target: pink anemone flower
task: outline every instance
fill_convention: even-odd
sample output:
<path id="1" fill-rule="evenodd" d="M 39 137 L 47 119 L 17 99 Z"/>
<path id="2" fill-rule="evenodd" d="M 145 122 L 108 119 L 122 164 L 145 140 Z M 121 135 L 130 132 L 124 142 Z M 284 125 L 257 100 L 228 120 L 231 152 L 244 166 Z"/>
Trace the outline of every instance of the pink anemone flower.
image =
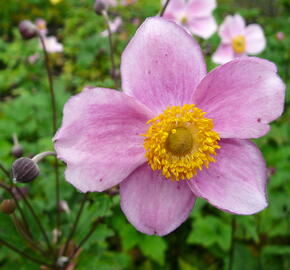
<path id="1" fill-rule="evenodd" d="M 116 17 L 113 21 L 109 21 L 109 25 L 110 27 L 111 33 L 115 33 L 118 32 L 121 27 L 122 23 L 122 21 L 121 17 L 117 16 L 119 17 Z M 109 35 L 109 34 L 108 30 L 105 30 L 100 33 L 100 36 L 104 37 L 108 37 Z"/>
<path id="2" fill-rule="evenodd" d="M 216 32 L 217 26 L 215 19 L 212 15 L 212 11 L 216 8 L 216 1 L 214 0 L 171 0 L 168 5 L 164 14 L 164 18 L 170 19 L 179 24 L 185 27 L 191 33 L 197 36 L 201 37 L 205 39 L 209 38 L 212 34 Z"/>
<path id="3" fill-rule="evenodd" d="M 181 27 L 173 22 L 158 17 L 147 19 L 139 28 L 122 55 L 121 70 L 123 92 L 101 88 L 86 88 L 67 102 L 64 108 L 63 122 L 54 139 L 57 156 L 67 164 L 65 179 L 82 192 L 102 192 L 120 183 L 121 208 L 130 222 L 140 231 L 147 234 L 165 235 L 176 229 L 189 216 L 197 197 L 202 197 L 216 207 L 228 212 L 246 215 L 255 213 L 264 209 L 267 205 L 266 190 L 267 172 L 262 155 L 258 149 L 249 139 L 261 137 L 269 131 L 269 122 L 280 116 L 283 110 L 285 86 L 278 75 L 274 64 L 265 60 L 248 57 L 240 58 L 219 67 L 207 74 L 204 60 L 200 48 L 193 38 Z"/>
<path id="4" fill-rule="evenodd" d="M 266 40 L 264 35 L 263 30 L 260 25 L 256 24 L 251 24 L 246 27 L 244 19 L 238 14 L 232 16 L 227 16 L 224 21 L 221 25 L 219 29 L 219 35 L 221 38 L 221 43 L 217 50 L 214 54 L 212 58 L 215 63 L 219 64 L 223 64 L 234 59 L 234 58 L 244 56 L 248 54 L 255 55 L 261 53 L 265 49 L 266 45 Z"/>
<path id="5" fill-rule="evenodd" d="M 138 0 L 121 0 L 121 5 L 125 6 L 133 4 Z"/>
<path id="6" fill-rule="evenodd" d="M 117 5 L 117 1 L 115 0 L 96 0 L 95 3 L 95 5 L 104 5 L 107 9 L 110 5 L 111 6 L 113 7 Z"/>

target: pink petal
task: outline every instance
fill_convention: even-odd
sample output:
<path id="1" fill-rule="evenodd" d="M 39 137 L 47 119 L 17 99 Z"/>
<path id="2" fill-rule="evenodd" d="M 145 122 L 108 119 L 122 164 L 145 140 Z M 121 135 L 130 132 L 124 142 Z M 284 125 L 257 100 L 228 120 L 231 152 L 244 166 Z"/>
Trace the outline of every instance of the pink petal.
<path id="1" fill-rule="evenodd" d="M 195 201 L 195 197 L 185 181 L 180 181 L 178 182 L 167 179 L 161 175 L 160 171 L 153 171 L 146 163 L 137 169 L 125 180 L 120 185 L 121 207 L 130 222 L 140 231 L 150 235 L 154 234 L 161 235 L 165 235 L 173 231 L 185 221 L 191 211 Z"/>
<path id="2" fill-rule="evenodd" d="M 191 103 L 194 90 L 200 81 L 205 76 L 206 70 L 204 60 L 199 47 L 192 37 L 179 26 L 174 23 L 160 18 L 156 17 L 147 19 L 139 28 L 122 55 L 121 71 L 122 77 L 122 88 L 126 94 L 133 96 L 143 103 L 156 113 L 162 112 L 167 106 L 178 105 L 183 105 L 187 103 Z"/>
<path id="3" fill-rule="evenodd" d="M 222 42 L 225 43 L 231 43 L 231 39 L 239 35 L 244 35 L 245 33 L 245 22 L 243 18 L 238 14 L 237 14 L 233 16 L 227 16 L 224 21 L 221 25 L 219 30 L 219 34 L 222 39 Z"/>
<path id="4" fill-rule="evenodd" d="M 225 211 L 233 213 L 246 215 L 255 213 L 261 211 L 267 206 L 266 189 L 267 178 L 266 177 L 266 167 L 262 156 L 258 148 L 251 142 L 247 140 L 227 139 L 223 139 L 220 144 L 221 148 L 218 152 L 215 163 L 211 163 L 208 168 L 198 173 L 196 177 L 189 181 L 189 184 L 195 194 L 205 199 L 213 205 Z"/>
<path id="5" fill-rule="evenodd" d="M 247 53 L 252 54 L 257 54 L 261 52 L 265 49 L 266 45 L 266 40 L 262 29 L 260 25 L 256 24 L 252 24 L 246 27 L 246 29 L 245 38 L 246 36 L 246 49 Z"/>
<path id="6" fill-rule="evenodd" d="M 216 8 L 216 1 L 214 0 L 190 0 L 188 3 L 188 9 L 190 13 L 191 14 L 196 17 L 205 17 L 211 15 L 212 11 Z"/>
<path id="7" fill-rule="evenodd" d="M 202 81 L 195 92 L 194 103 L 203 110 L 207 112 L 206 117 L 213 119 L 215 128 L 221 138 L 238 138 L 242 139 L 259 137 L 267 133 L 270 127 L 268 123 L 279 117 L 283 111 L 284 104 L 285 86 L 278 75 L 275 65 L 268 61 L 253 57 L 241 57 L 219 67 L 209 73 Z"/>
<path id="8" fill-rule="evenodd" d="M 171 19 L 175 18 L 176 14 L 180 12 L 185 9 L 186 5 L 185 0 L 171 0 L 168 5 L 163 16 L 163 17 L 167 19 Z M 161 1 L 163 7 L 166 3 L 166 0 L 162 0 L 164 1 Z"/>
<path id="9" fill-rule="evenodd" d="M 152 117 L 151 113 L 140 103 L 122 93 L 114 90 L 97 88 L 99 89 L 87 89 L 72 98 L 65 104 L 63 122 L 54 139 L 57 156 L 67 164 L 67 168 L 65 174 L 66 180 L 83 192 L 92 191 L 102 191 L 116 185 L 129 175 L 136 168 L 145 162 L 144 156 L 143 139 L 141 135 L 146 132 L 146 121 Z"/>
<path id="10" fill-rule="evenodd" d="M 212 34 L 216 32 L 217 28 L 217 25 L 215 20 L 213 16 L 209 16 L 205 17 L 199 18 L 194 18 L 188 22 L 188 27 L 193 34 L 201 37 L 205 39 L 209 38 Z"/>
<path id="11" fill-rule="evenodd" d="M 223 64 L 228 62 L 234 59 L 234 53 L 232 48 L 231 45 L 226 44 L 222 44 L 218 47 L 217 51 L 213 54 L 212 58 L 213 62 L 219 64 Z"/>

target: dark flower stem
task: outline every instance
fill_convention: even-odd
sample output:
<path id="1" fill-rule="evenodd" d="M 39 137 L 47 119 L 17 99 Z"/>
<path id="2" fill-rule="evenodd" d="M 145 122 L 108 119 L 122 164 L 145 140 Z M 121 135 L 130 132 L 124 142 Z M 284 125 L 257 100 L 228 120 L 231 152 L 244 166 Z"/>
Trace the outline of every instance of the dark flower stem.
<path id="1" fill-rule="evenodd" d="M 18 201 L 14 193 L 10 187 L 5 184 L 1 182 L 0 183 L 0 187 L 1 187 L 7 191 L 12 197 L 17 207 L 17 208 L 19 211 L 25 226 L 25 228 L 27 231 L 30 237 L 31 235 L 32 237 L 31 231 L 30 233 L 28 222 L 24 213 L 18 202 Z"/>
<path id="2" fill-rule="evenodd" d="M 50 65 L 49 55 L 48 54 L 43 36 L 39 33 L 38 35 L 40 39 L 44 53 L 45 59 L 45 64 L 48 77 L 48 81 L 49 85 L 51 99 L 52 113 L 53 134 L 53 136 L 56 132 L 57 128 L 57 116 L 56 101 L 54 88 L 53 86 L 52 73 Z M 56 158 L 55 157 L 54 165 L 54 169 L 56 184 L 56 227 L 57 231 L 59 231 L 60 225 L 60 211 L 59 207 L 60 199 L 60 185 L 59 176 L 58 163 Z M 58 241 L 58 236 L 57 239 Z"/>
<path id="3" fill-rule="evenodd" d="M 171 0 L 167 0 L 160 13 L 160 17 L 162 17 L 163 16 L 170 1 Z"/>
<path id="4" fill-rule="evenodd" d="M 71 262 L 73 258 L 74 258 L 81 248 L 92 235 L 95 231 L 97 227 L 100 223 L 103 220 L 101 219 L 97 221 L 93 223 L 93 224 L 90 230 L 84 237 L 81 241 L 80 243 L 75 249 L 71 255 L 68 260 L 68 262 Z"/>
<path id="5" fill-rule="evenodd" d="M 234 216 L 232 216 L 231 229 L 231 244 L 229 254 L 229 259 L 228 270 L 233 270 L 234 261 L 235 251 L 235 239 L 236 225 L 236 221 Z"/>
<path id="6" fill-rule="evenodd" d="M 5 175 L 9 178 L 10 178 L 10 174 L 8 170 L 0 163 L 0 168 Z"/>
<path id="7" fill-rule="evenodd" d="M 107 28 L 108 34 L 109 45 L 110 51 L 110 56 L 112 68 L 112 77 L 114 81 L 115 86 L 116 90 L 118 87 L 118 83 L 116 71 L 116 67 L 114 57 L 114 53 L 112 37 L 112 32 L 110 27 L 108 14 L 106 10 L 105 9 L 102 13 L 103 16 L 105 20 Z"/>
<path id="8" fill-rule="evenodd" d="M 47 256 L 47 252 L 39 245 L 32 240 L 27 234 L 23 228 L 21 223 L 19 221 L 15 214 L 13 212 L 12 217 L 12 219 L 14 224 L 17 231 L 24 239 L 32 249 L 36 251 L 41 253 L 42 255 Z"/>
<path id="9" fill-rule="evenodd" d="M 36 155 L 31 159 L 36 163 L 40 162 L 42 159 L 48 156 L 56 156 L 56 153 L 52 151 L 45 151 L 47 152 L 42 152 Z"/>
<path id="10" fill-rule="evenodd" d="M 90 193 L 85 193 L 83 196 L 80 207 L 78 212 L 74 223 L 71 231 L 68 237 L 64 247 L 63 255 L 65 255 L 67 251 L 69 244 L 75 232 L 80 219 L 82 213 L 84 208 L 85 202 L 87 201 L 88 195 Z"/>
<path id="11" fill-rule="evenodd" d="M 48 267 L 55 267 L 51 264 L 48 264 L 45 262 L 41 260 L 35 258 L 31 256 L 20 250 L 11 244 L 2 239 L 0 239 L 0 244 L 1 244 L 9 248 L 17 253 L 23 257 L 34 262 L 38 264 L 47 266 Z"/>
<path id="12" fill-rule="evenodd" d="M 37 224 L 38 225 L 41 232 L 42 233 L 45 240 L 50 251 L 53 251 L 53 249 L 50 242 L 48 237 L 42 224 L 40 220 L 33 209 L 33 208 L 30 203 L 26 198 L 20 189 L 16 186 L 15 187 L 15 188 L 17 192 L 21 197 L 31 213 L 35 220 Z"/>

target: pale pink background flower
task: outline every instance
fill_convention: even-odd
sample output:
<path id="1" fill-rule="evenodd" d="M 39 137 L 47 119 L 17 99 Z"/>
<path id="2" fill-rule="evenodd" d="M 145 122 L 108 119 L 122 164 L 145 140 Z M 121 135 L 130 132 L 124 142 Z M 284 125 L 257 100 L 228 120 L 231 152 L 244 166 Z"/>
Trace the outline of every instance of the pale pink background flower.
<path id="1" fill-rule="evenodd" d="M 183 26 L 193 34 L 197 36 L 201 37 L 205 39 L 209 38 L 217 29 L 217 25 L 215 20 L 211 12 L 216 8 L 216 1 L 214 0 L 171 0 L 168 5 L 164 14 L 164 18 L 170 19 Z M 167 2 L 163 0 L 162 3 Z"/>
<path id="2" fill-rule="evenodd" d="M 52 36 L 46 37 L 45 35 L 44 40 L 44 41 L 46 48 L 47 52 L 50 53 L 59 53 L 63 51 L 63 45 L 57 41 L 56 37 Z M 41 44 L 40 45 L 41 47 Z"/>
<path id="3" fill-rule="evenodd" d="M 115 0 L 96 0 L 95 3 L 99 3 L 105 5 L 107 7 L 111 6 L 115 6 L 117 5 L 117 1 Z"/>
<path id="4" fill-rule="evenodd" d="M 101 192 L 114 186 L 120 184 L 121 207 L 130 222 L 140 231 L 147 234 L 165 235 L 176 229 L 189 216 L 197 197 L 201 197 L 222 210 L 233 213 L 247 215 L 262 211 L 267 205 L 266 186 L 267 180 L 265 163 L 259 149 L 248 139 L 261 137 L 269 131 L 269 123 L 281 115 L 283 110 L 285 86 L 277 74 L 276 66 L 268 61 L 252 57 L 239 58 L 219 67 L 207 74 L 204 60 L 200 48 L 193 38 L 181 27 L 172 22 L 157 17 L 147 19 L 139 28 L 122 55 L 121 66 L 122 84 L 123 92 L 101 88 L 87 88 L 67 102 L 64 108 L 62 125 L 55 136 L 54 140 L 57 156 L 67 164 L 65 178 L 82 192 Z M 194 104 L 205 112 L 208 118 L 213 119 L 215 132 L 219 134 L 221 148 L 217 151 L 216 162 L 209 164 L 209 168 L 198 172 L 196 176 L 188 180 L 172 181 L 164 177 L 160 171 L 152 171 L 145 158 L 144 139 L 143 135 L 148 128 L 147 121 L 159 115 L 169 106 L 182 106 L 186 104 Z"/>
<path id="5" fill-rule="evenodd" d="M 281 41 L 285 39 L 285 34 L 282 32 L 280 31 L 276 33 L 276 38 L 280 41 Z"/>
<path id="6" fill-rule="evenodd" d="M 212 58 L 215 63 L 222 64 L 234 59 L 234 58 L 239 57 L 250 54 L 251 55 L 255 55 L 261 53 L 265 49 L 266 45 L 266 40 L 264 35 L 263 30 L 260 25 L 256 24 L 251 24 L 246 27 L 245 20 L 238 14 L 232 16 L 227 16 L 224 21 L 221 25 L 218 32 L 221 39 L 221 43 Z M 237 50 L 235 48 L 234 42 L 241 42 L 242 48 Z"/>
<path id="7" fill-rule="evenodd" d="M 37 26 L 38 30 L 41 35 L 46 36 L 47 34 L 47 28 L 46 21 L 44 19 L 40 18 L 38 18 L 37 20 L 36 18 L 35 25 Z"/>
<path id="8" fill-rule="evenodd" d="M 119 16 L 114 19 L 114 20 L 109 22 L 109 25 L 112 33 L 116 33 L 120 28 L 122 24 L 122 20 Z M 99 34 L 103 37 L 107 37 L 109 35 L 108 30 L 105 30 Z"/>
<path id="9" fill-rule="evenodd" d="M 58 53 L 63 51 L 63 45 L 56 40 L 58 39 L 54 36 L 47 36 L 48 31 L 47 29 L 46 22 L 44 19 L 40 18 L 38 18 L 35 23 L 41 36 L 42 36 L 48 53 Z M 42 45 L 40 41 L 39 40 L 39 45 L 42 49 Z"/>
<path id="10" fill-rule="evenodd" d="M 138 0 L 121 0 L 121 5 L 125 6 L 130 5 L 136 2 Z"/>

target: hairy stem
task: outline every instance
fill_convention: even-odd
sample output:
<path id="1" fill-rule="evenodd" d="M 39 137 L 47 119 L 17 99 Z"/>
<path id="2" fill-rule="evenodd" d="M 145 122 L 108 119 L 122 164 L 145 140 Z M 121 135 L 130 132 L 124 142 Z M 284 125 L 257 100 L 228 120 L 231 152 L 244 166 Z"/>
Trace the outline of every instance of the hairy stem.
<path id="1" fill-rule="evenodd" d="M 65 244 L 63 254 L 65 255 L 67 251 L 69 244 L 69 243 L 73 236 L 75 232 L 81 216 L 86 201 L 89 193 L 85 193 L 81 202 L 81 204 L 78 212 L 74 223 L 71 231 L 69 235 Z"/>
<path id="2" fill-rule="evenodd" d="M 51 99 L 52 113 L 53 134 L 53 136 L 56 132 L 57 128 L 57 113 L 56 102 L 55 93 L 53 85 L 52 74 L 49 57 L 46 47 L 44 39 L 44 38 L 39 32 L 39 37 L 41 42 L 44 53 L 45 59 L 45 64 L 48 77 L 49 86 Z M 54 170 L 56 185 L 56 227 L 57 231 L 59 231 L 60 225 L 60 211 L 59 207 L 60 199 L 60 187 L 59 172 L 57 159 L 55 157 L 54 166 Z"/>
<path id="3" fill-rule="evenodd" d="M 1 187 L 7 191 L 12 197 L 20 214 L 25 226 L 25 228 L 27 231 L 28 235 L 32 237 L 32 235 L 29 228 L 28 222 L 24 213 L 18 202 L 18 201 L 14 193 L 11 188 L 7 185 L 1 182 L 0 183 L 0 187 Z"/>
<path id="4" fill-rule="evenodd" d="M 162 17 L 163 16 L 170 1 L 171 0 L 167 0 L 160 13 L 160 17 Z"/>
<path id="5" fill-rule="evenodd" d="M 46 242 L 48 247 L 51 252 L 53 251 L 53 249 L 50 242 L 48 237 L 42 224 L 40 220 L 36 214 L 33 208 L 30 203 L 26 198 L 20 189 L 16 186 L 15 187 L 15 188 L 17 192 L 21 197 L 31 213 L 37 224 Z"/>
<path id="6" fill-rule="evenodd" d="M 43 265 L 50 267 L 55 267 L 51 264 L 49 264 L 43 261 L 33 257 L 28 254 L 27 254 L 14 246 L 11 244 L 2 239 L 0 239 L 0 244 L 1 244 L 9 248 L 17 253 L 21 256 L 25 258 L 38 264 Z"/>
<path id="7" fill-rule="evenodd" d="M 235 249 L 235 239 L 236 225 L 236 221 L 234 216 L 232 216 L 231 229 L 231 244 L 229 254 L 229 259 L 228 270 L 232 270 L 233 268 L 234 263 Z"/>
<path id="8" fill-rule="evenodd" d="M 8 170 L 0 163 L 0 168 L 4 174 L 5 175 L 9 178 L 10 178 L 10 174 Z"/>
<path id="9" fill-rule="evenodd" d="M 109 45 L 110 51 L 110 56 L 112 68 L 112 77 L 114 81 L 115 86 L 116 90 L 118 87 L 118 83 L 116 71 L 116 67 L 114 57 L 114 53 L 112 37 L 112 32 L 110 27 L 110 23 L 107 11 L 105 9 L 102 13 L 103 16 L 105 20 L 107 28 L 108 34 Z"/>
<path id="10" fill-rule="evenodd" d="M 95 231 L 97 227 L 100 223 L 103 220 L 101 219 L 97 221 L 95 221 L 90 230 L 84 237 L 81 241 L 79 245 L 76 247 L 71 255 L 68 260 L 68 262 L 72 262 L 71 261 L 76 255 L 80 250 L 81 248 L 92 235 Z"/>
<path id="11" fill-rule="evenodd" d="M 56 154 L 55 152 L 51 151 L 45 151 L 47 152 L 42 152 L 34 156 L 32 159 L 35 163 L 37 163 L 43 159 L 44 158 L 48 156 L 55 156 Z"/>
<path id="12" fill-rule="evenodd" d="M 47 256 L 47 254 L 45 250 L 31 239 L 27 234 L 21 223 L 19 221 L 15 214 L 13 212 L 12 217 L 12 219 L 14 224 L 17 231 L 23 238 L 28 244 L 30 248 L 31 247 L 34 250 L 41 253 L 42 255 Z"/>

